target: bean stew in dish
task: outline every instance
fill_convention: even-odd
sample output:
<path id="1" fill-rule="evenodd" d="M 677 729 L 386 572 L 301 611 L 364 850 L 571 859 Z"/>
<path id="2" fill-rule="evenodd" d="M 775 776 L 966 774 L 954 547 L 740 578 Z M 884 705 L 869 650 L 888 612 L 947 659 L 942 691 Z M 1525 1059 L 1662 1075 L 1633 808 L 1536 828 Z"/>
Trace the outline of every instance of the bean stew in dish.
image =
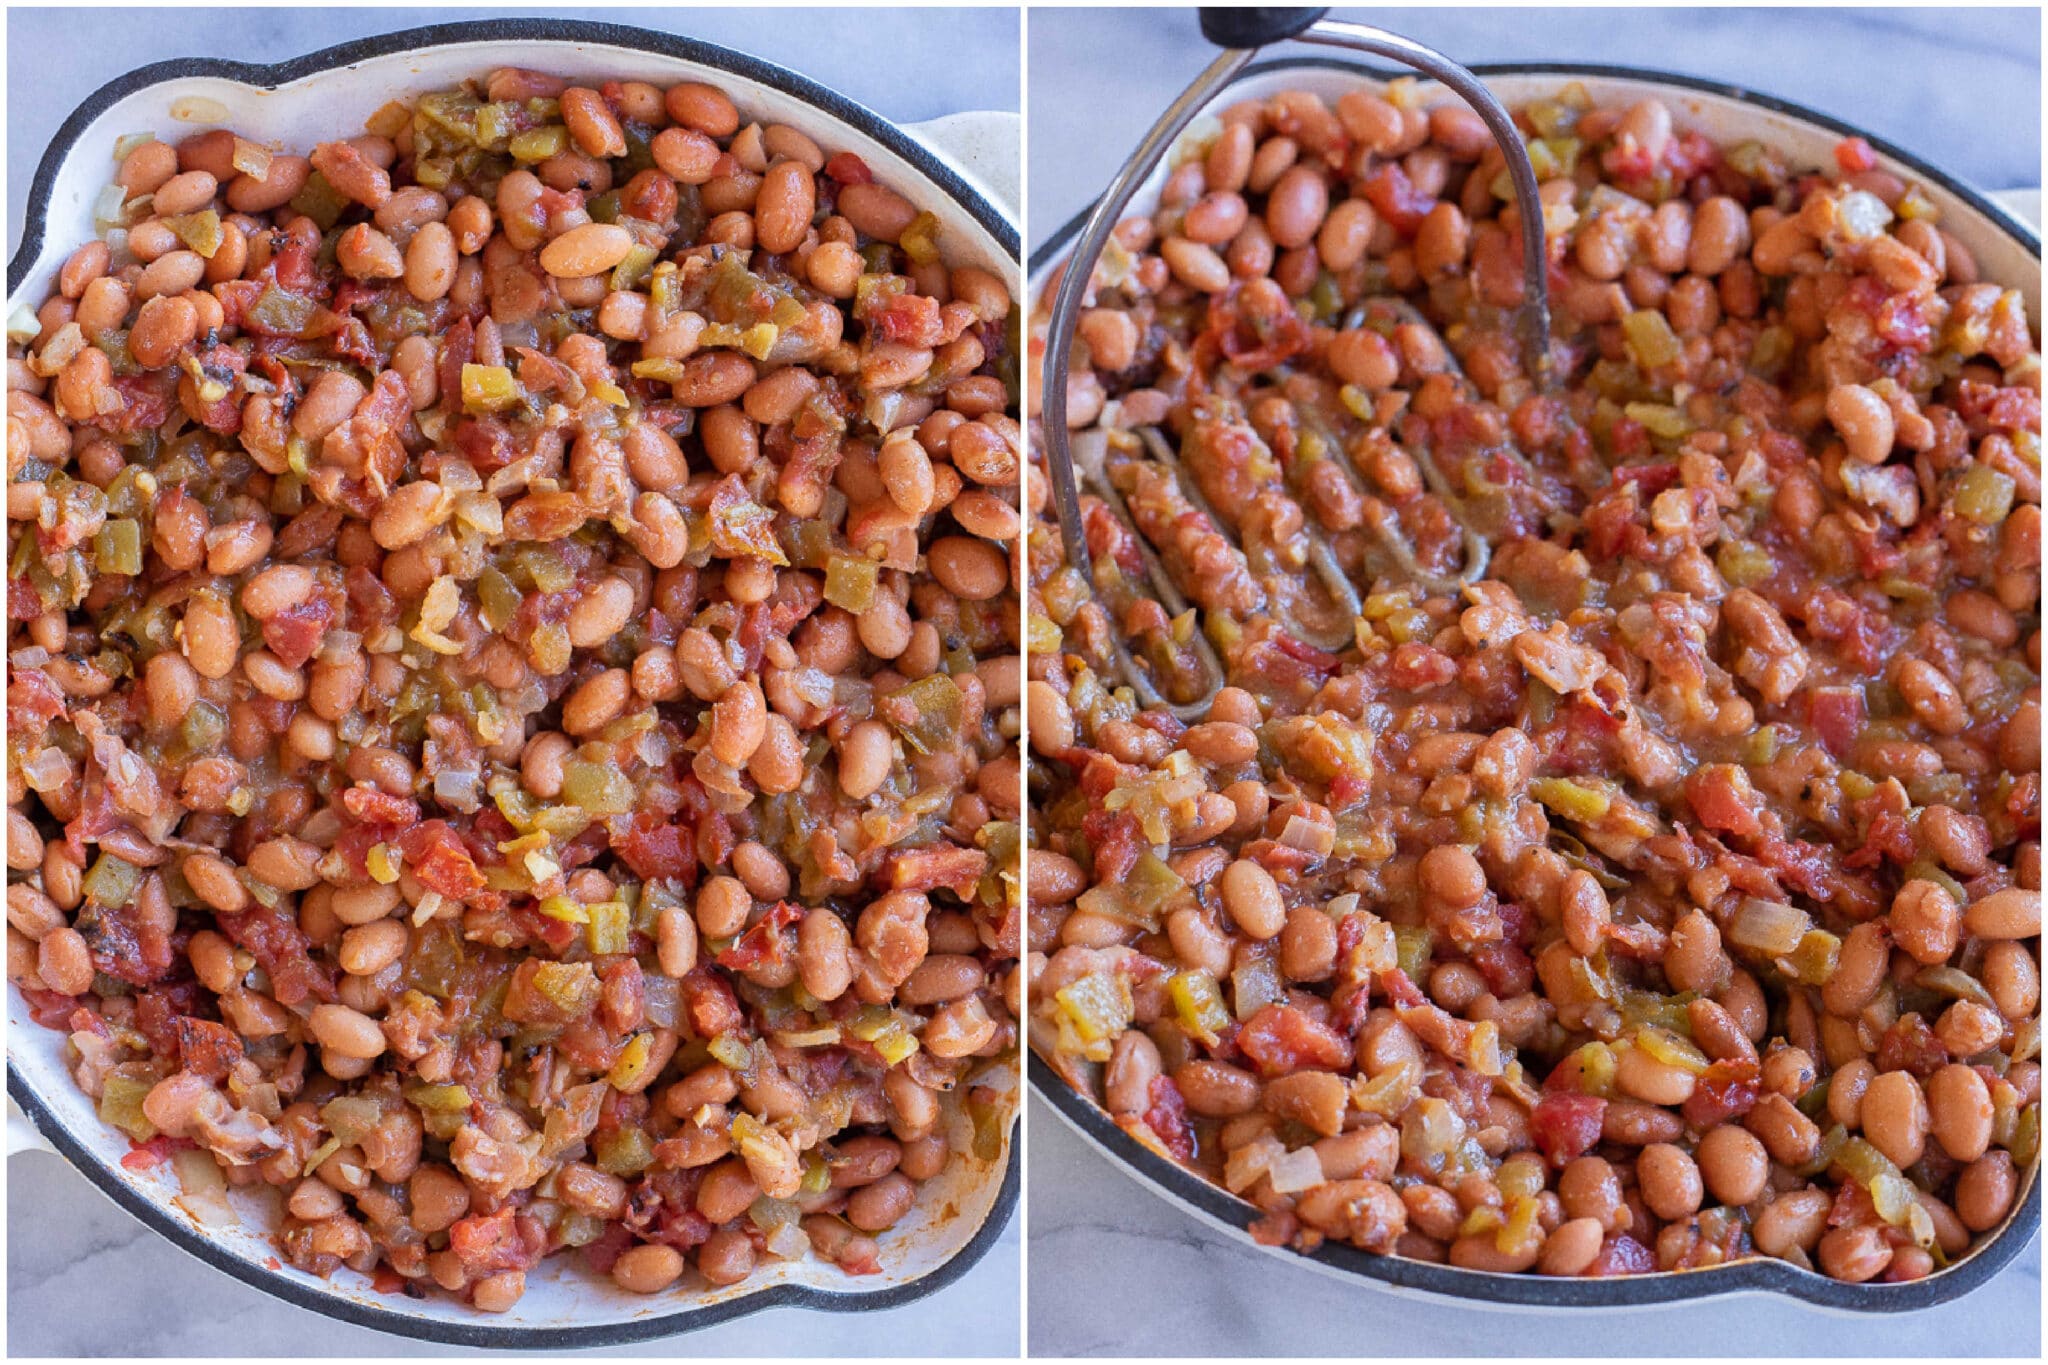
<path id="1" fill-rule="evenodd" d="M 96 239 L 69 256 L 47 301 L 8 320 L 8 974 L 40 1024 L 67 1033 L 69 1070 L 145 1167 L 170 1160 L 189 1194 L 274 1186 L 281 1257 L 317 1275 L 348 1266 L 387 1290 L 445 1290 L 486 1311 L 509 1309 L 535 1265 L 559 1250 L 638 1294 L 733 1284 L 773 1260 L 813 1256 L 865 1275 L 888 1258 L 887 1235 L 949 1163 L 1001 1154 L 1020 1003 L 1020 453 L 1012 292 L 1005 275 L 957 261 L 937 222 L 848 152 L 752 117 L 710 84 L 574 83 L 504 68 L 375 113 L 363 133 L 288 151 L 229 130 L 123 138 Z"/>
<path id="2" fill-rule="evenodd" d="M 1068 566 L 1036 477 L 1028 591 L 1028 1020 L 1035 1050 L 1134 1139 L 1257 1206 L 1256 1238 L 1309 1251 L 1325 1241 L 1471 1269 L 1580 1277 L 1686 1270 L 1768 1255 L 1846 1282 L 1916 1280 L 1953 1261 L 2006 1218 L 2038 1161 L 2040 1080 L 2040 352 L 2021 292 L 1986 281 L 1927 196 L 1850 137 L 1818 168 L 1757 141 L 1716 146 L 1655 99 L 1601 108 L 1575 83 L 1516 112 L 1542 183 L 1558 386 L 1543 392 L 1522 372 L 1512 320 L 1523 289 L 1516 212 L 1501 153 L 1476 115 L 1405 80 L 1325 98 L 1300 90 L 1235 105 L 1182 140 L 1153 212 L 1124 220 L 1094 271 L 1066 389 L 1069 422 L 1129 511 L 1082 499 L 1095 583 Z M 1221 656 L 1229 682 L 1192 721 L 1141 703 L 1108 660 L 1123 639 L 1170 703 L 1199 700 L 1198 632 Z M 1329 542 L 1364 602 L 1346 623 L 1307 567 L 1310 532 Z M 1177 618 L 1145 595 L 1143 552 L 1156 552 L 1192 607 Z"/>

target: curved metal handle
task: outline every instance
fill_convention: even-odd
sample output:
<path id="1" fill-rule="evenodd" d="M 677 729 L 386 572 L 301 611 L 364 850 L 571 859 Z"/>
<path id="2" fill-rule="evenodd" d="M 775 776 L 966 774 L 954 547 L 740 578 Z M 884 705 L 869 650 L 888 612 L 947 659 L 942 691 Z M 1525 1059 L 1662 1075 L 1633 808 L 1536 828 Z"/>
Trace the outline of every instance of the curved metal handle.
<path id="1" fill-rule="evenodd" d="M 1063 270 L 1048 325 L 1047 344 L 1042 367 L 1041 424 L 1048 447 L 1048 462 L 1067 561 L 1094 587 L 1092 565 L 1082 532 L 1078 485 L 1068 441 L 1066 381 L 1074 326 L 1096 262 L 1133 194 L 1197 112 L 1252 59 L 1252 49 L 1226 49 L 1194 80 L 1154 126 L 1096 204 Z"/>
<path id="2" fill-rule="evenodd" d="M 1229 48 L 1219 54 L 1166 111 L 1099 199 L 1064 267 L 1049 319 L 1042 369 L 1041 421 L 1066 560 L 1093 585 L 1092 563 L 1082 534 L 1078 484 L 1069 447 L 1066 384 L 1074 326 L 1097 260 L 1130 199 L 1193 118 L 1254 56 L 1251 49 Z M 1538 185 L 1525 143 L 1504 106 L 1473 74 L 1436 50 L 1369 25 L 1322 19 L 1298 34 L 1298 41 L 1362 51 L 1392 59 L 1439 80 L 1473 106 L 1502 148 L 1517 200 L 1523 245 L 1524 297 L 1517 319 L 1526 369 L 1540 387 L 1548 388 L 1551 377 L 1547 247 Z"/>

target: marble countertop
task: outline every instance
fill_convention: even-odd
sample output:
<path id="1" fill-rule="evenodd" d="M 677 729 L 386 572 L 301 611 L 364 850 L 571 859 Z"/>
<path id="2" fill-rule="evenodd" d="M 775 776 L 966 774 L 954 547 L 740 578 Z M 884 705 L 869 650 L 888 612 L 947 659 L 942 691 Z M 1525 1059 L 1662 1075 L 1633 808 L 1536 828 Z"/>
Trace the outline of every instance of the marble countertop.
<path id="1" fill-rule="evenodd" d="M 1302 1269 L 1214 1230 L 1154 1195 L 1075 1135 L 1049 1106 L 1033 1101 L 1030 1114 L 1031 1226 L 1029 1341 L 1033 1355 L 1559 1356 L 1741 1354 L 1748 1344 L 1782 1357 L 2040 1355 L 2041 1251 L 2039 1240 L 1992 1283 L 1962 1301 L 1904 1319 L 1849 1318 L 1764 1296 L 1697 1306 L 1571 1317 L 1440 1305 Z M 2037 186 L 2040 177 L 2040 17 L 2035 11 L 1452 10 L 1371 10 L 1357 15 L 1471 61 L 1582 59 L 1691 72 L 1793 99 L 1858 124 L 1991 190 Z M 1156 115 L 1210 57 L 1189 11 L 1035 9 L 1030 17 L 1030 205 L 1034 236 L 1047 235 L 1088 204 Z M 1986 137 L 1981 110 L 2004 110 L 2003 135 Z"/>
<path id="2" fill-rule="evenodd" d="M 325 1357 L 476 1354 L 456 1348 L 412 1343 L 319 1317 L 253 1290 L 178 1251 L 117 1208 L 59 1158 L 34 1151 L 8 1159 L 8 1347 L 17 1356 L 83 1357 L 133 1353 L 142 1343 L 153 1356 L 304 1356 L 311 1340 Z M 548 14 L 663 28 L 746 50 L 813 77 L 900 123 L 974 109 L 1018 109 L 1017 18 L 1013 11 L 776 10 L 767 24 L 758 10 L 548 10 Z M 216 55 L 255 61 L 279 61 L 354 38 L 447 19 L 488 17 L 489 11 L 258 9 L 182 9 L 172 27 L 159 11 L 96 10 L 88 23 L 66 9 L 9 11 L 9 251 L 15 244 L 30 171 L 63 118 L 99 85 L 142 64 L 175 56 Z M 901 1309 L 857 1315 L 775 1309 L 676 1339 L 668 1349 L 715 1356 L 1009 1355 L 1020 1331 L 1021 1219 L 1014 1219 L 983 1260 L 956 1284 Z M 878 54 L 927 53 L 914 81 Z M 649 1355 L 659 1343 L 592 1354 Z"/>

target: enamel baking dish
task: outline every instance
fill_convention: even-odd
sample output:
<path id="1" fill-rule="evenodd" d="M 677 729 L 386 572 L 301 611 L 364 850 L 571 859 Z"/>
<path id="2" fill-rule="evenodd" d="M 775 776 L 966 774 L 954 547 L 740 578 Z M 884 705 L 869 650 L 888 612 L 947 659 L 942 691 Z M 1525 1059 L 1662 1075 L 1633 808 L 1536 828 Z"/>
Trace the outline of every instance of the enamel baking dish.
<path id="1" fill-rule="evenodd" d="M 124 134 L 147 130 L 171 140 L 215 124 L 298 149 L 361 127 L 366 116 L 394 97 L 425 93 L 509 64 L 571 77 L 714 82 L 728 92 L 748 118 L 793 125 L 830 151 L 854 151 L 886 182 L 938 216 L 950 258 L 1016 280 L 1019 236 L 1014 220 L 1018 116 L 1000 113 L 963 113 L 906 130 L 792 71 L 711 44 L 637 28 L 587 22 L 521 19 L 449 24 L 370 38 L 273 66 L 189 58 L 146 66 L 102 87 L 67 119 L 34 173 L 20 247 L 8 270 L 9 303 L 42 301 L 69 252 L 92 237 L 94 198 L 112 176 L 114 143 Z M 326 1281 L 283 1264 L 268 1236 L 278 1213 L 269 1193 L 236 1196 L 235 1217 L 187 1205 L 167 1162 L 147 1171 L 123 1167 L 130 1143 L 100 1119 L 64 1069 L 64 1034 L 33 1024 L 18 993 L 9 988 L 9 1093 L 35 1126 L 10 1121 L 10 1146 L 52 1146 L 117 1203 L 181 1247 L 234 1277 L 302 1307 L 394 1334 L 479 1348 L 585 1348 L 661 1338 L 780 1305 L 847 1313 L 900 1306 L 953 1282 L 979 1259 L 1014 1214 L 1020 1181 L 1015 1125 L 1019 1086 L 1008 1077 L 1003 1151 L 993 1160 L 975 1159 L 967 1117 L 953 1113 L 954 1167 L 924 1186 L 916 1210 L 883 1240 L 881 1273 L 857 1278 L 816 1259 L 766 1263 L 739 1286 L 709 1291 L 692 1275 L 675 1290 L 649 1298 L 627 1293 L 560 1255 L 529 1273 L 527 1293 L 509 1313 L 489 1316 L 439 1294 L 421 1301 L 373 1289 L 368 1279 L 345 1269 Z"/>
<path id="2" fill-rule="evenodd" d="M 1766 1257 L 1701 1270 L 1600 1279 L 1569 1279 L 1475 1271 L 1366 1252 L 1333 1242 L 1306 1256 L 1284 1248 L 1260 1248 L 1323 1273 L 1380 1282 L 1400 1293 L 1461 1299 L 1473 1307 L 1570 1310 L 1638 1308 L 1743 1294 L 1778 1294 L 1844 1313 L 1901 1312 L 1945 1302 L 1979 1287 L 2016 1257 L 2038 1233 L 2041 1207 L 2037 1160 L 2004 1224 L 1951 1266 L 1907 1284 L 1848 1284 Z M 2036 231 L 2001 204 L 1878 138 L 1801 106 L 1728 86 L 1642 69 L 1564 64 L 1501 64 L 1472 68 L 1511 109 L 1577 80 L 1604 106 L 1658 96 L 1672 109 L 1675 124 L 1725 143 L 1753 139 L 1784 149 L 1794 165 L 1830 166 L 1833 146 L 1845 136 L 1863 135 L 1876 151 L 1880 167 L 1919 184 L 1941 211 L 1940 224 L 1973 252 L 1984 279 L 2022 290 L 2037 334 L 2041 324 L 2041 243 Z M 1260 1210 L 1136 1142 L 1091 1101 L 1069 1088 L 1042 1058 L 1031 1058 L 1032 1089 L 1079 1134 L 1160 1196 L 1245 1245 L 1255 1245 L 1247 1231 Z M 1231 104 L 1297 88 L 1333 99 L 1351 88 L 1380 88 L 1396 74 L 1310 55 L 1255 62 L 1203 112 L 1212 115 Z M 1040 294 L 1083 226 L 1085 211 L 1040 244 L 1031 261 L 1030 297 L 1049 307 Z M 1164 162 L 1134 196 L 1129 214 L 1149 214 L 1169 168 Z M 1433 103 L 1448 94 L 1431 82 L 1426 91 Z M 2039 204 L 2032 193 L 2014 199 Z"/>

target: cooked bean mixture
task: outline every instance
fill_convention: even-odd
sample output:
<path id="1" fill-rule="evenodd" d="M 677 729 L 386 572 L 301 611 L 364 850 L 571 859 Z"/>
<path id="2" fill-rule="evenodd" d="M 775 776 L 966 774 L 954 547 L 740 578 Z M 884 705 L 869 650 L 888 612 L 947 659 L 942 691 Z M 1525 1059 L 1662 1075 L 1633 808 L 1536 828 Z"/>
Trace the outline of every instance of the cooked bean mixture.
<path id="1" fill-rule="evenodd" d="M 71 254 L 47 303 L 8 325 L 8 972 L 39 1022 L 68 1033 L 70 1070 L 146 1166 L 166 1159 L 193 1186 L 277 1188 L 281 1255 L 317 1275 L 345 1265 L 414 1296 L 436 1284 L 483 1310 L 509 1309 L 542 1258 L 562 1249 L 636 1293 L 740 1282 L 760 1263 L 814 1255 L 859 1275 L 948 1163 L 997 1157 L 1008 1107 L 990 1070 L 1015 1052 L 1021 898 L 1018 428 L 1011 293 L 1000 273 L 948 260 L 936 218 L 794 127 L 755 123 L 713 86 L 569 82 L 511 68 L 374 114 L 365 133 L 290 154 L 226 130 L 123 140 L 98 239 Z"/>
<path id="2" fill-rule="evenodd" d="M 2040 1135 L 2040 366 L 2021 293 L 1984 280 L 1927 197 L 1850 138 L 1817 170 L 1756 142 L 1722 146 L 1679 128 L 1663 103 L 1597 108 L 1575 84 L 1517 114 L 1542 183 L 1559 383 L 1544 393 L 1522 372 L 1510 310 L 1522 299 L 1518 227 L 1502 156 L 1475 115 L 1401 82 L 1334 101 L 1298 91 L 1232 107 L 1176 157 L 1156 212 L 1120 225 L 1079 322 L 1069 419 L 1194 607 L 1175 620 L 1146 596 L 1137 536 L 1093 497 L 1083 507 L 1097 584 L 1064 565 L 1055 524 L 1040 516 L 1031 549 L 1029 958 L 1034 1046 L 1134 1138 L 1253 1203 L 1259 1240 L 1309 1250 L 1326 1241 L 1477 1269 L 1595 1277 L 1776 1257 L 1843 1281 L 1913 1281 L 1951 1262 L 2003 1221 L 2034 1170 Z M 1195 701 L 1194 632 L 1213 640 L 1230 682 L 1191 724 L 1138 704 L 1104 649 L 1123 637 L 1171 700 Z M 1328 596 L 1302 567 L 1310 534 L 1328 542 L 1364 597 L 1350 644 L 1330 653 L 1280 623 L 1327 621 Z M 1163 438 L 1199 487 L 1183 488 L 1146 450 Z"/>

